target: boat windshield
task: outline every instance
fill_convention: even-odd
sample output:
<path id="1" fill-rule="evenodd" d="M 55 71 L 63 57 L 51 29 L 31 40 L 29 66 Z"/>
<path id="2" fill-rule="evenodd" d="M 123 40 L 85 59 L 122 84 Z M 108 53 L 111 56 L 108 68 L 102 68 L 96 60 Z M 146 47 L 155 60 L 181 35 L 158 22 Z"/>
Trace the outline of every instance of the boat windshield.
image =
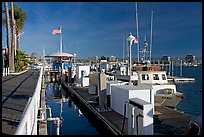
<path id="1" fill-rule="evenodd" d="M 142 80 L 149 80 L 149 75 L 147 74 L 142 74 Z"/>
<path id="2" fill-rule="evenodd" d="M 153 80 L 159 80 L 159 75 L 157 74 L 153 74 Z"/>
<path id="3" fill-rule="evenodd" d="M 174 93 L 174 89 L 166 88 L 167 89 L 163 89 L 156 91 L 156 94 L 173 94 Z"/>
<path id="4" fill-rule="evenodd" d="M 162 74 L 162 80 L 166 80 L 166 78 L 165 74 Z"/>

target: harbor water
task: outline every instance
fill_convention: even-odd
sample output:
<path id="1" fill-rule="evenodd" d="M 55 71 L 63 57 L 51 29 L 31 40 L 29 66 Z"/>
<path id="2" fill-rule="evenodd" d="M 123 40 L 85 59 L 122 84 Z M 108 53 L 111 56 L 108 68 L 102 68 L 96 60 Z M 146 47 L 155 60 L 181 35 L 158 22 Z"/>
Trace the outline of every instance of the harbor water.
<path id="1" fill-rule="evenodd" d="M 97 130 L 87 118 L 75 104 L 72 99 L 64 89 L 57 83 L 47 83 L 46 90 L 46 101 L 48 106 L 51 107 L 52 111 L 52 117 L 58 117 L 60 118 L 62 122 L 61 121 L 60 131 L 60 135 L 100 135 L 100 132 L 98 131 Z M 56 126 L 54 122 L 49 122 L 48 120 L 48 135 L 56 135 Z M 49 118 L 49 114 L 47 110 L 47 115 Z"/>
<path id="2" fill-rule="evenodd" d="M 185 94 L 185 98 L 176 106 L 176 109 L 180 111 L 188 114 L 192 116 L 201 116 L 202 114 L 202 66 L 183 66 L 182 69 L 182 77 L 195 78 L 195 81 L 193 82 L 189 82 L 175 83 L 178 92 L 181 92 Z M 174 66 L 173 76 L 177 76 L 180 77 L 180 66 Z"/>
<path id="3" fill-rule="evenodd" d="M 202 79 L 202 66 L 196 66 L 198 67 L 190 66 L 184 66 L 183 68 L 182 75 L 185 77 L 191 77 L 195 78 L 195 82 L 179 83 L 176 84 L 178 92 L 179 91 L 180 91 L 185 94 L 185 98 L 177 105 L 176 109 L 183 112 L 188 114 L 192 116 L 198 116 L 202 115 Z"/>

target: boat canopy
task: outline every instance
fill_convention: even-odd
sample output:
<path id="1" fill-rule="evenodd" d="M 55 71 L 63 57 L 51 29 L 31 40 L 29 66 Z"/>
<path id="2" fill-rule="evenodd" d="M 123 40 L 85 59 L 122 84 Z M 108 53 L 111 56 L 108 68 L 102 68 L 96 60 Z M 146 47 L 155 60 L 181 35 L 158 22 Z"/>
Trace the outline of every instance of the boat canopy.
<path id="1" fill-rule="evenodd" d="M 76 58 L 76 55 L 71 54 L 69 53 L 61 52 L 57 52 L 50 55 L 44 57 L 60 58 Z"/>

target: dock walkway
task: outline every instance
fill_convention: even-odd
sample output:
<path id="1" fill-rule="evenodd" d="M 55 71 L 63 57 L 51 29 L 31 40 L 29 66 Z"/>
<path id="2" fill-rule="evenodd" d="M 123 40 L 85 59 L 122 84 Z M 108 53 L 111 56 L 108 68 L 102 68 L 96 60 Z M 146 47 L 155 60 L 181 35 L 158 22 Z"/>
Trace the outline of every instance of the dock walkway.
<path id="1" fill-rule="evenodd" d="M 172 76 L 168 76 L 167 80 L 169 81 L 167 82 L 195 82 L 195 78 L 191 78 L 179 77 Z"/>
<path id="2" fill-rule="evenodd" d="M 28 70 L 28 71 L 20 75 L 13 75 L 15 76 L 10 75 L 3 77 L 2 78 L 2 133 L 5 134 L 13 135 L 15 132 L 21 119 L 22 114 L 26 105 L 28 101 L 29 97 L 31 97 L 35 91 L 35 90 L 38 80 L 40 72 L 39 70 Z"/>
<path id="3" fill-rule="evenodd" d="M 97 95 L 92 95 L 88 94 L 88 88 L 86 87 L 74 87 L 68 86 L 68 84 L 64 82 L 62 85 L 69 91 L 73 94 L 78 97 L 78 100 L 89 107 L 91 107 L 91 110 L 94 111 L 95 116 L 96 114 L 100 118 L 103 123 L 106 123 L 109 130 L 111 129 L 114 133 L 112 134 L 120 135 L 122 130 L 123 124 L 123 116 L 112 110 L 110 111 L 106 111 L 102 112 L 98 111 L 99 107 L 96 102 L 97 102 Z M 186 127 L 187 122 L 190 117 L 190 116 L 184 113 L 182 113 L 173 109 L 168 108 L 163 106 L 155 106 L 155 113 L 160 117 L 161 123 L 157 124 L 154 124 L 154 135 L 185 135 L 187 134 Z M 128 133 L 128 125 L 127 118 L 125 118 L 124 127 L 122 134 L 125 135 L 129 134 Z"/>

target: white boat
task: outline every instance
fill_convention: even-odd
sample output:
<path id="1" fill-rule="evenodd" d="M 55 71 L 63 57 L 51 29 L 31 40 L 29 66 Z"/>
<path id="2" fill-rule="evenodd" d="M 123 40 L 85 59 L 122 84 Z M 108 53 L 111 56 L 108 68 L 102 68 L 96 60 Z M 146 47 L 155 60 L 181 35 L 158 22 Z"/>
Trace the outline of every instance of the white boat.
<path id="1" fill-rule="evenodd" d="M 162 105 L 170 107 L 175 108 L 178 103 L 184 98 L 184 94 L 176 91 L 176 85 L 172 83 L 169 83 L 167 80 L 166 72 L 164 71 L 137 71 L 137 74 L 138 80 L 134 81 L 134 85 L 137 86 L 141 87 L 143 86 L 147 86 L 147 85 L 151 87 L 154 94 L 154 99 L 155 105 Z"/>

